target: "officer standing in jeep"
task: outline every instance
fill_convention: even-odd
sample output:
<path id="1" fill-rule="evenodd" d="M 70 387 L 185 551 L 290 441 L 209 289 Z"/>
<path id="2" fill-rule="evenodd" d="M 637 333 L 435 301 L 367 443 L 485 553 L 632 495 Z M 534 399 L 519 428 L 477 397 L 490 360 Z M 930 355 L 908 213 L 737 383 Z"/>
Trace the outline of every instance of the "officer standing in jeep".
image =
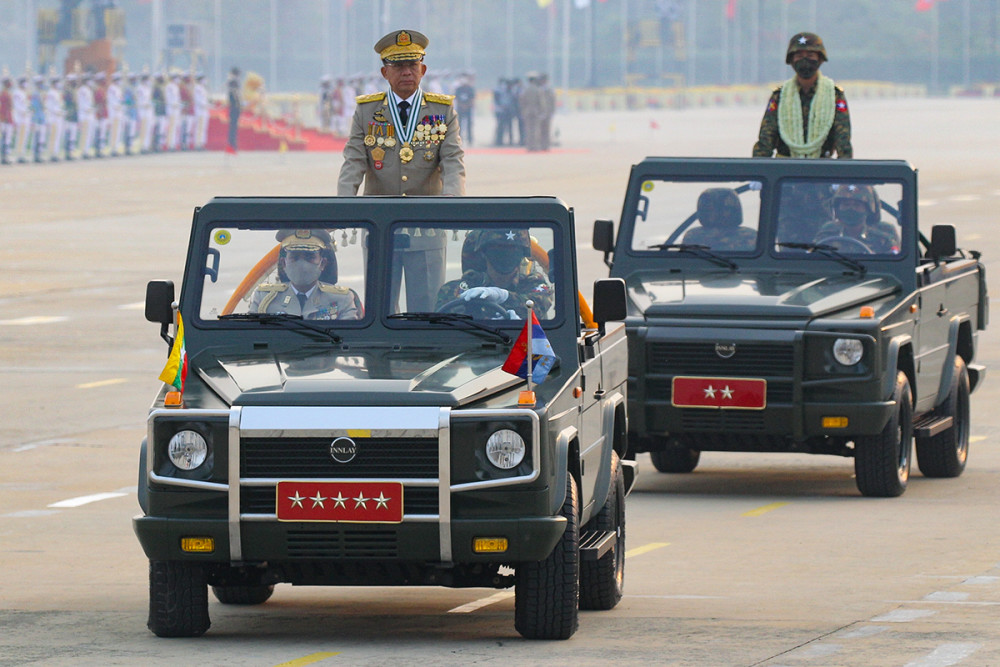
<path id="1" fill-rule="evenodd" d="M 346 319 L 362 319 L 360 301 L 352 289 L 336 285 L 337 277 L 337 268 L 332 239 L 325 230 L 280 230 L 276 236 L 281 245 L 278 262 L 278 272 L 279 282 L 260 284 L 251 297 L 250 313 L 280 313 L 300 316 L 304 319 L 315 320 Z"/>
<path id="2" fill-rule="evenodd" d="M 835 85 L 832 79 L 821 74 L 818 70 L 827 57 L 822 39 L 814 33 L 802 32 L 791 37 L 786 55 L 786 63 L 792 66 L 796 74 L 771 94 L 760 128 L 759 138 L 753 148 L 752 157 L 797 157 L 801 158 L 828 157 L 853 158 L 849 112 L 843 89 Z"/>
<path id="3" fill-rule="evenodd" d="M 438 292 L 437 309 L 457 299 L 474 304 L 479 300 L 493 304 L 505 310 L 510 319 L 526 319 L 527 313 L 526 300 L 534 301 L 534 311 L 543 318 L 553 303 L 552 286 L 544 272 L 531 258 L 531 241 L 528 230 L 470 231 L 471 256 L 463 258 L 463 265 L 466 269 L 460 278 L 446 283 Z"/>
<path id="4" fill-rule="evenodd" d="M 852 239 L 840 250 L 849 252 L 864 249 L 868 252 L 876 254 L 899 253 L 900 244 L 896 230 L 893 225 L 880 221 L 880 205 L 878 196 L 872 187 L 867 185 L 846 185 L 837 188 L 832 201 L 834 220 L 821 227 L 816 238 L 816 242 L 829 242 L 836 238 Z"/>

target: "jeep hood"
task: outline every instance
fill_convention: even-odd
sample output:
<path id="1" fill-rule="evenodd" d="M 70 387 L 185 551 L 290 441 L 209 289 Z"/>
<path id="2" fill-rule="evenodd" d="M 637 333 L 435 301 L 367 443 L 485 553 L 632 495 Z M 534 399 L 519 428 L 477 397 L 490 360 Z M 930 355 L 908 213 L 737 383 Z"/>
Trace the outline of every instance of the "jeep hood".
<path id="1" fill-rule="evenodd" d="M 634 275 L 627 280 L 630 299 L 634 305 L 648 317 L 704 316 L 741 318 L 754 317 L 810 319 L 885 297 L 901 290 L 900 284 L 890 276 L 874 275 L 863 277 L 848 275 L 818 277 L 814 274 L 756 273 L 742 272 L 736 274 L 728 273 L 703 274 L 691 277 L 647 273 Z"/>
<path id="2" fill-rule="evenodd" d="M 285 353 L 273 353 L 200 355 L 193 365 L 202 379 L 227 403 L 234 405 L 436 405 L 454 407 L 487 397 L 522 381 L 500 369 L 507 355 L 504 351 L 476 349 L 455 352 L 443 357 L 440 352 L 384 351 L 297 351 Z"/>

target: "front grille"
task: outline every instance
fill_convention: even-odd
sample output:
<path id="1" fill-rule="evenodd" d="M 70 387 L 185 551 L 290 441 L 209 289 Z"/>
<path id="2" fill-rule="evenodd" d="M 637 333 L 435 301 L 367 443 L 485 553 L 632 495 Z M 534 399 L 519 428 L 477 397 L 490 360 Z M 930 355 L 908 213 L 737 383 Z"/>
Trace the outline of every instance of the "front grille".
<path id="1" fill-rule="evenodd" d="M 720 410 L 698 409 L 681 409 L 681 423 L 685 431 L 748 431 L 759 432 L 764 430 L 764 416 L 763 411 L 751 410 Z"/>
<path id="2" fill-rule="evenodd" d="M 287 538 L 287 553 L 290 558 L 315 559 L 338 558 L 396 558 L 398 553 L 396 531 L 392 529 L 362 530 L 354 529 L 332 530 L 306 530 L 289 530 Z"/>
<path id="3" fill-rule="evenodd" d="M 715 342 L 656 342 L 648 345 L 648 372 L 656 374 L 739 377 L 760 377 L 764 378 L 783 376 L 790 377 L 794 375 L 794 363 L 792 345 L 745 343 L 737 343 L 735 355 L 725 360 L 715 353 Z"/>
<path id="4" fill-rule="evenodd" d="M 264 514 L 273 515 L 276 511 L 275 487 L 271 486 L 263 487 L 245 487 L 241 490 L 240 503 L 240 510 L 242 514 Z M 404 487 L 404 515 L 438 515 L 438 489 L 434 487 Z"/>
<path id="5" fill-rule="evenodd" d="M 333 437 L 307 438 L 284 437 L 280 438 L 242 438 L 240 445 L 240 473 L 242 478 L 341 478 L 362 479 L 371 478 L 414 479 L 418 478 L 435 479 L 438 475 L 438 440 L 426 438 L 356 438 L 357 456 L 348 463 L 338 463 L 331 456 L 329 450 Z"/>

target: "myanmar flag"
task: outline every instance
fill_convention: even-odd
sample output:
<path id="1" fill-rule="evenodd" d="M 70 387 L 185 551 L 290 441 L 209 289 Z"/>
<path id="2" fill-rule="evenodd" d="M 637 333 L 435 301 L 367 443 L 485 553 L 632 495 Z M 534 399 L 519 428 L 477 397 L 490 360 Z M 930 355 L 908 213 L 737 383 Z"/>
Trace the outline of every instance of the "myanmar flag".
<path id="1" fill-rule="evenodd" d="M 531 355 L 532 363 L 532 380 L 536 383 L 543 382 L 556 361 L 556 356 L 536 316 L 532 310 L 530 322 L 526 322 L 507 359 L 502 367 L 503 371 L 527 379 L 528 327 L 532 327 Z"/>
<path id="2" fill-rule="evenodd" d="M 179 391 L 183 393 L 188 368 L 186 352 L 184 344 L 184 330 L 181 315 L 178 311 L 177 318 L 178 325 L 176 335 L 167 363 L 159 377 L 163 382 L 174 387 Z"/>

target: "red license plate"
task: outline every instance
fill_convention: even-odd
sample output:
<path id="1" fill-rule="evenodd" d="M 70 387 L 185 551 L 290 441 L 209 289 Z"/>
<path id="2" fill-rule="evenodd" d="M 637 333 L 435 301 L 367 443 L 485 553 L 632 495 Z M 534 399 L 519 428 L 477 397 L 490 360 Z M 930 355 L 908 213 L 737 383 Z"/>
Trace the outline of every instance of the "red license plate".
<path id="1" fill-rule="evenodd" d="M 672 384 L 672 404 L 676 407 L 710 408 L 721 409 L 746 409 L 757 410 L 764 409 L 766 405 L 766 380 L 756 379 L 678 376 L 674 378 Z"/>
<path id="2" fill-rule="evenodd" d="M 285 481 L 277 483 L 276 496 L 276 514 L 280 521 L 370 523 L 401 523 L 403 516 L 403 487 L 401 482 L 294 482 Z"/>

